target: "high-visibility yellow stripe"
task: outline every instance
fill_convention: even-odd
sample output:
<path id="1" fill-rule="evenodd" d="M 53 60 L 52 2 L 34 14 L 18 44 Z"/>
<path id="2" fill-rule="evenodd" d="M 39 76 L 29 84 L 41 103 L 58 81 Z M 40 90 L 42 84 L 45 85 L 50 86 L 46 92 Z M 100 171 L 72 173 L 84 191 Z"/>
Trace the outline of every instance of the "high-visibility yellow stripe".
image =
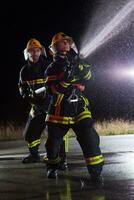
<path id="1" fill-rule="evenodd" d="M 77 117 L 78 118 L 84 115 L 85 114 L 90 114 L 91 116 L 91 113 L 88 109 L 80 113 Z"/>
<path id="2" fill-rule="evenodd" d="M 84 97 L 85 101 L 85 103 L 88 107 L 89 103 L 88 99 Z"/>
<path id="3" fill-rule="evenodd" d="M 46 117 L 46 122 L 50 122 L 64 124 L 74 124 L 75 122 L 75 118 L 73 117 L 65 117 L 52 115 L 48 114 Z"/>
<path id="4" fill-rule="evenodd" d="M 104 162 L 104 159 L 102 155 L 97 155 L 99 156 L 96 156 L 85 158 L 87 166 L 88 165 L 94 165 Z"/>
<path id="5" fill-rule="evenodd" d="M 85 103 L 84 108 L 85 111 L 89 109 L 87 107 L 89 104 L 89 102 L 87 98 L 83 96 L 80 97 L 83 99 L 84 103 Z"/>
<path id="6" fill-rule="evenodd" d="M 65 117 L 57 115 L 55 115 L 47 114 L 46 119 L 47 122 L 59 123 L 64 124 L 73 124 L 85 118 L 91 118 L 92 116 L 91 117 L 91 113 L 88 109 L 82 112 L 76 117 Z"/>
<path id="7" fill-rule="evenodd" d="M 48 159 L 47 163 L 52 164 L 56 164 L 60 162 L 60 158 L 58 156 L 58 158 L 51 160 Z"/>
<path id="8" fill-rule="evenodd" d="M 73 83 L 79 80 L 79 78 L 75 77 L 75 78 L 71 80 L 71 83 Z"/>
<path id="9" fill-rule="evenodd" d="M 71 84 L 63 81 L 59 83 L 65 88 L 66 88 Z"/>
<path id="10" fill-rule="evenodd" d="M 77 123 L 78 122 L 86 118 L 91 118 L 91 115 L 87 114 L 85 115 L 84 115 L 77 119 Z"/>
<path id="11" fill-rule="evenodd" d="M 32 85 L 37 84 L 41 84 L 45 83 L 45 80 L 47 79 L 36 79 L 34 80 L 22 81 L 22 84 L 27 84 Z"/>
<path id="12" fill-rule="evenodd" d="M 59 93 L 57 97 L 56 101 L 54 105 L 55 106 L 59 105 L 61 101 L 63 98 L 64 94 Z"/>
<path id="13" fill-rule="evenodd" d="M 91 77 L 91 72 L 89 71 L 84 77 L 85 80 L 89 80 Z"/>
<path id="14" fill-rule="evenodd" d="M 43 161 L 47 163 L 48 162 L 48 158 L 45 154 L 45 156 L 43 156 Z"/>
<path id="15" fill-rule="evenodd" d="M 41 142 L 39 138 L 38 140 L 36 140 L 30 143 L 28 143 L 28 147 L 31 148 L 32 148 L 40 144 Z"/>
<path id="16" fill-rule="evenodd" d="M 79 121 L 85 118 L 91 118 L 92 117 L 91 113 L 88 109 L 80 113 L 77 117 L 77 121 Z"/>
<path id="17" fill-rule="evenodd" d="M 85 103 L 85 105 L 89 105 L 89 102 L 87 98 L 83 96 L 81 96 L 83 99 Z"/>
<path id="18" fill-rule="evenodd" d="M 56 101 L 54 105 L 55 106 L 57 106 L 60 98 L 61 94 L 58 94 Z"/>
<path id="19" fill-rule="evenodd" d="M 79 64 L 79 66 L 78 66 L 80 70 L 81 71 L 82 71 L 84 67 L 83 64 Z"/>

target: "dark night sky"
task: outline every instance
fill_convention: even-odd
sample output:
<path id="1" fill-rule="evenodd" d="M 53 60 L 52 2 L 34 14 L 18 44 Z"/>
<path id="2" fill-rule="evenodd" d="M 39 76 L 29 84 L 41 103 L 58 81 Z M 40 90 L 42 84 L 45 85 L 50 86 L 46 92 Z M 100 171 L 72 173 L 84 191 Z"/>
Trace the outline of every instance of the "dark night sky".
<path id="1" fill-rule="evenodd" d="M 17 4 L 9 3 L 1 8 L 0 19 L 1 17 L 1 48 L 2 52 L 1 61 L 1 75 L 0 84 L 1 88 L 0 109 L 0 120 L 22 120 L 26 117 L 26 112 L 28 108 L 22 100 L 19 94 L 17 84 L 18 82 L 19 72 L 24 63 L 23 52 L 24 49 L 28 40 L 32 37 L 38 38 L 45 47 L 48 53 L 48 46 L 50 45 L 52 36 L 57 32 L 61 31 L 73 37 L 79 49 L 85 32 L 90 28 L 90 22 L 96 12 L 96 9 L 100 6 L 106 5 L 106 0 L 94 0 L 64 1 L 45 1 L 35 1 L 31 5 L 26 2 L 18 2 Z M 134 77 L 133 81 L 126 78 L 114 78 L 112 70 L 121 64 L 126 67 L 130 64 L 134 66 L 134 19 L 130 26 L 97 50 L 90 56 L 86 60 L 91 64 L 93 73 L 93 78 L 90 85 L 87 90 L 89 94 L 93 114 L 95 119 L 101 119 L 105 118 L 107 119 L 115 117 L 134 118 L 133 110 L 134 108 Z M 118 4 L 124 2 L 124 0 L 117 0 Z M 98 26 L 99 22 L 95 25 Z"/>

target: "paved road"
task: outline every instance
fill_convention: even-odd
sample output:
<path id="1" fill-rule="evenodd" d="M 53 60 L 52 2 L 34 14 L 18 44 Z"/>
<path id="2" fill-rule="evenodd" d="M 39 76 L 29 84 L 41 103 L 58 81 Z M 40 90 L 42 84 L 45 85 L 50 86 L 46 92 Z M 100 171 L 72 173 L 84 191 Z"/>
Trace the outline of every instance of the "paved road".
<path id="1" fill-rule="evenodd" d="M 0 200 L 35 200 L 77 200 L 81 199 L 88 200 L 134 200 L 134 135 L 127 135 L 125 136 L 101 136 L 100 145 L 105 158 L 105 164 L 103 170 L 103 175 L 105 179 L 105 186 L 103 190 L 96 190 L 91 187 L 90 182 L 84 160 L 83 159 L 81 150 L 76 142 L 75 138 L 69 140 L 69 148 L 68 157 L 69 169 L 66 171 L 60 172 L 60 177 L 56 180 L 48 180 L 46 177 L 46 168 L 44 163 L 40 163 L 32 164 L 25 165 L 21 163 L 21 157 L 27 153 L 27 149 L 24 141 L 0 143 Z M 45 155 L 43 141 L 40 149 L 41 155 Z"/>

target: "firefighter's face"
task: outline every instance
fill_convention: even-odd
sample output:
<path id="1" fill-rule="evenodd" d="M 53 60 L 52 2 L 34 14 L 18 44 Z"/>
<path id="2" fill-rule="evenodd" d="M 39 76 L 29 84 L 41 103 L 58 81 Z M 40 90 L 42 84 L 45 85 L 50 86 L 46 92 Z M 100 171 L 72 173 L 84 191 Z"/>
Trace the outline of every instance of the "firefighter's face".
<path id="1" fill-rule="evenodd" d="M 56 44 L 56 48 L 57 52 L 64 54 L 65 54 L 69 51 L 70 51 L 71 46 L 70 48 L 70 42 L 69 41 L 65 39 L 66 40 L 62 40 L 60 41 Z"/>
<path id="2" fill-rule="evenodd" d="M 28 50 L 28 56 L 30 61 L 36 63 L 38 61 L 41 54 L 41 49 L 39 48 L 32 48 Z"/>

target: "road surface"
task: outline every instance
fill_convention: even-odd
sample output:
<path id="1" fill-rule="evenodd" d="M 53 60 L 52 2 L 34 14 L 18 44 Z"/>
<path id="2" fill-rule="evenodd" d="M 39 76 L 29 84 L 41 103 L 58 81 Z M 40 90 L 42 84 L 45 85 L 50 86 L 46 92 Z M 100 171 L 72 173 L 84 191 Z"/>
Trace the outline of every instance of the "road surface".
<path id="1" fill-rule="evenodd" d="M 58 180 L 48 180 L 46 177 L 46 167 L 43 162 L 34 164 L 22 164 L 21 161 L 22 157 L 26 155 L 28 151 L 27 150 L 25 141 L 1 142 L 0 145 L 0 200 L 68 200 L 77 200 L 81 199 L 86 200 L 134 200 L 134 135 L 126 135 L 122 136 L 100 136 L 100 146 L 105 159 L 105 163 L 102 174 L 103 174 L 105 180 L 105 184 L 104 189 L 98 190 L 91 188 L 90 181 L 82 154 L 81 150 L 75 138 L 69 139 L 69 146 L 68 159 L 69 167 L 67 171 L 60 171 Z M 45 153 L 43 141 L 39 149 L 42 157 Z"/>

